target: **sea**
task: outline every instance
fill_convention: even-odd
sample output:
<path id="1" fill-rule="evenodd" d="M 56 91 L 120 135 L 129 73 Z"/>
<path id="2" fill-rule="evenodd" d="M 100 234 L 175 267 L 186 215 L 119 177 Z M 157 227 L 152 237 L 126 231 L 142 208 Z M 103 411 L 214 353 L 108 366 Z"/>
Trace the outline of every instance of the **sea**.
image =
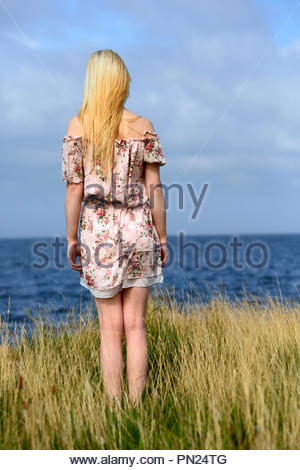
<path id="1" fill-rule="evenodd" d="M 194 235 L 184 236 L 180 234 L 168 237 L 169 258 L 163 270 L 164 280 L 162 284 L 151 286 L 150 290 L 163 294 L 168 290 L 179 303 L 196 297 L 205 303 L 218 293 L 222 293 L 231 299 L 239 299 L 247 295 L 262 301 L 268 297 L 296 301 L 300 300 L 300 234 L 282 235 L 278 234 L 270 235 Z M 10 327 L 23 321 L 37 317 L 40 309 L 44 308 L 52 318 L 61 320 L 72 308 L 74 312 L 82 312 L 86 304 L 91 304 L 92 298 L 90 292 L 79 284 L 79 272 L 72 270 L 68 263 L 66 255 L 66 239 L 56 238 L 38 238 L 0 239 L 0 310 L 1 320 L 8 322 Z"/>

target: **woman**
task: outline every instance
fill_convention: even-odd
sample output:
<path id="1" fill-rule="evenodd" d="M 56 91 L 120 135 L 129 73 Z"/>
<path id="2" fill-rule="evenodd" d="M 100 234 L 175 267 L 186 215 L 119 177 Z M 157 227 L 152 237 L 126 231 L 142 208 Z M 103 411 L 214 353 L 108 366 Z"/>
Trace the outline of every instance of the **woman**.
<path id="1" fill-rule="evenodd" d="M 165 202 L 161 186 L 159 168 L 166 163 L 159 137 L 148 119 L 135 114 L 124 107 L 129 92 L 130 76 L 124 63 L 118 54 L 111 50 L 100 50 L 91 55 L 88 63 L 85 81 L 83 102 L 79 113 L 70 120 L 66 135 L 63 139 L 62 164 L 63 181 L 67 182 L 65 203 L 68 247 L 68 258 L 72 269 L 80 271 L 80 283 L 90 291 L 94 297 L 99 318 L 101 343 L 100 358 L 105 388 L 110 399 L 120 401 L 123 375 L 123 359 L 121 345 L 123 329 L 126 341 L 126 363 L 130 402 L 134 405 L 138 403 L 145 387 L 147 371 L 147 345 L 145 327 L 145 314 L 149 286 L 163 281 L 162 268 L 168 258 Z M 77 235 L 80 218 L 80 244 Z M 78 255 L 81 264 L 75 263 Z"/>

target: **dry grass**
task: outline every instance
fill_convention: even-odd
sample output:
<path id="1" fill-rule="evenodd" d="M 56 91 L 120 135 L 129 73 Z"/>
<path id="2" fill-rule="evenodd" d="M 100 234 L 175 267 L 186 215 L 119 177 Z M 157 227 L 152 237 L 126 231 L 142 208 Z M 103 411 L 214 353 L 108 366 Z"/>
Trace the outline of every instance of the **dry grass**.
<path id="1" fill-rule="evenodd" d="M 45 315 L 40 317 L 35 336 L 30 339 L 23 335 L 19 343 L 10 346 L 5 321 L 1 321 L 2 339 L 0 361 L 1 374 L 0 399 L 0 449 L 300 449 L 300 307 L 297 303 L 288 305 L 278 300 L 263 303 L 246 300 L 232 302 L 218 294 L 208 303 L 178 305 L 167 289 L 149 297 L 147 316 L 149 359 L 148 381 L 142 404 L 133 410 L 128 403 L 125 375 L 122 407 L 110 406 L 104 393 L 99 360 L 99 322 L 90 306 L 80 313 L 79 321 L 71 312 L 72 321 L 58 330 L 47 323 Z"/>

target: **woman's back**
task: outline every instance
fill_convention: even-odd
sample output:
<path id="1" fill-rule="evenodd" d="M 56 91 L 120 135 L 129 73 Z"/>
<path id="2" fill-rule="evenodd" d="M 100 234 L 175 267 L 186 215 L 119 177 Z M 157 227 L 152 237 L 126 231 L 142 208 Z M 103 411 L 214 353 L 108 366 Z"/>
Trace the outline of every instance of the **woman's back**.
<path id="1" fill-rule="evenodd" d="M 91 258 L 81 272 L 81 284 L 91 289 L 94 294 L 103 289 L 114 289 L 126 280 L 136 284 L 136 278 L 142 278 L 144 283 L 161 282 L 163 278 L 161 268 L 157 263 L 157 251 L 160 247 L 159 235 L 153 222 L 145 181 L 144 168 L 145 163 L 157 163 L 163 166 L 166 162 L 159 138 L 149 120 L 125 110 L 120 126 L 119 136 L 115 139 L 114 152 L 113 176 L 111 180 L 105 177 L 101 169 L 101 154 L 97 161 L 96 172 L 93 171 L 93 160 L 88 157 L 86 163 L 80 133 L 80 123 L 77 117 L 71 120 L 64 140 L 62 166 L 63 180 L 73 183 L 84 183 L 83 191 L 85 204 L 82 209 L 80 225 L 80 239 L 83 247 L 88 250 L 88 255 L 82 248 L 82 259 Z M 120 244 L 125 251 L 131 246 L 132 253 L 126 253 L 126 262 L 120 266 Z M 108 261 L 109 267 L 105 266 Z"/>

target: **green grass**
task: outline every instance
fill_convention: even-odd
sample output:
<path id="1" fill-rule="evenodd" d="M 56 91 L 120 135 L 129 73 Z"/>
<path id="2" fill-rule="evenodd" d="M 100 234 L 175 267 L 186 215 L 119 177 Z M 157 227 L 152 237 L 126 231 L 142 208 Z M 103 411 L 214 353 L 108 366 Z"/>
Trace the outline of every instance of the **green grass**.
<path id="1" fill-rule="evenodd" d="M 268 300 L 265 304 L 247 299 L 231 302 L 224 296 L 216 294 L 209 303 L 191 302 L 181 306 L 167 289 L 150 295 L 147 308 L 148 376 L 146 389 L 141 404 L 135 409 L 129 405 L 125 373 L 122 407 L 110 405 L 104 392 L 99 359 L 99 325 L 93 309 L 88 305 L 80 314 L 79 320 L 70 312 L 72 322 L 58 329 L 46 323 L 46 316 L 42 314 L 36 325 L 36 334 L 30 339 L 23 334 L 19 343 L 9 345 L 7 339 L 2 339 L 0 362 L 0 449 L 300 449 L 300 306 L 296 303 L 288 305 L 278 300 Z M 2 336 L 8 338 L 7 323 L 1 319 Z M 124 361 L 126 351 L 124 342 Z"/>

